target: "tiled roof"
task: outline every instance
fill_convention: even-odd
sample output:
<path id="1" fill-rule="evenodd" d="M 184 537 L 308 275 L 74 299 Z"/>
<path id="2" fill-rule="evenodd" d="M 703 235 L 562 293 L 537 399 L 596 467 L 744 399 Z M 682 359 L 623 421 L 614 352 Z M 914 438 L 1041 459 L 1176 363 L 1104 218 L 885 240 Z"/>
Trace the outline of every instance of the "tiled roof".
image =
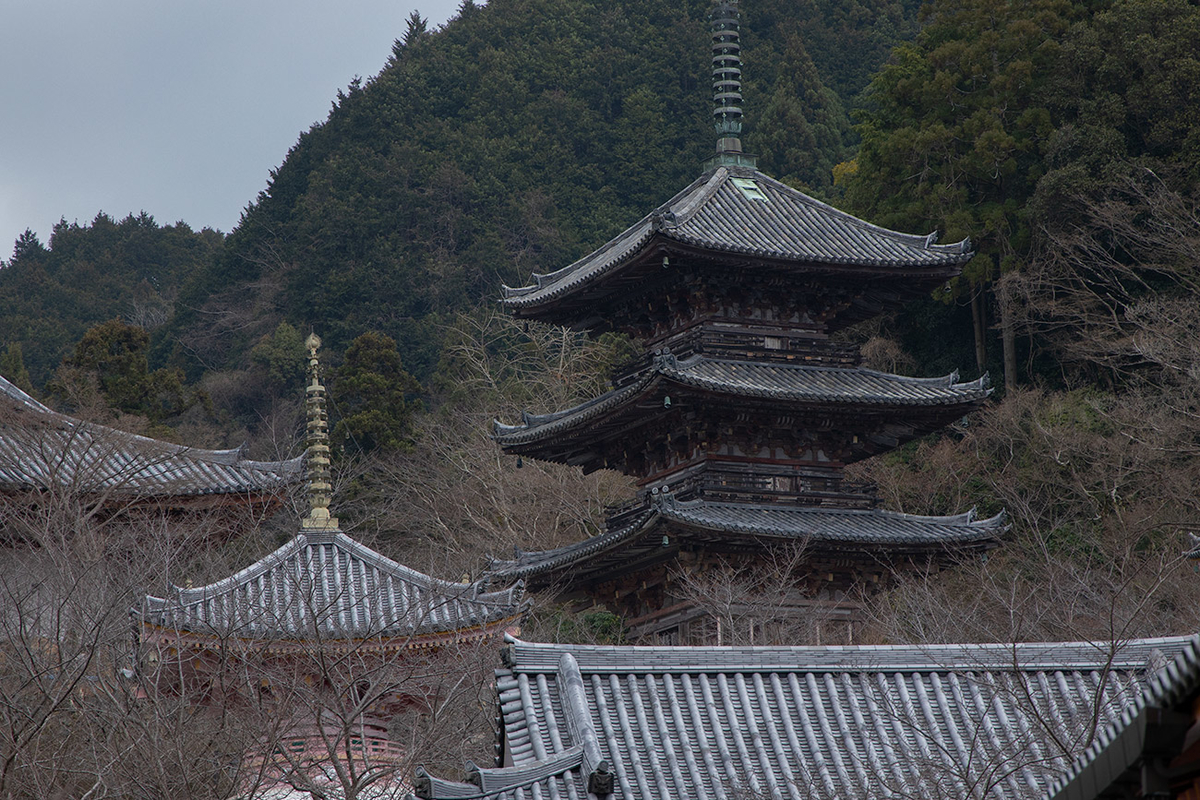
<path id="1" fill-rule="evenodd" d="M 697 647 L 615 647 L 539 644 L 511 640 L 496 683 L 509 768 L 475 771 L 475 783 L 431 782 L 417 786 L 423 796 L 495 798 L 506 800 L 583 797 L 588 781 L 611 773 L 617 800 L 765 797 L 781 799 L 871 797 L 924 798 L 959 797 L 1027 798 L 1043 796 L 1087 747 L 1093 731 L 1115 724 L 1143 701 L 1143 693 L 1182 652 L 1195 652 L 1196 638 L 1143 639 L 1114 645 L 1086 642 L 1041 644 L 759 648 Z M 564 755 L 575 747 L 583 750 L 578 766 Z"/>
<path id="2" fill-rule="evenodd" d="M 533 275 L 534 283 L 520 288 L 505 287 L 505 305 L 515 310 L 539 305 L 573 293 L 630 263 L 653 239 L 719 252 L 744 255 L 802 266 L 945 270 L 953 272 L 972 255 L 969 241 L 946 245 L 933 244 L 935 237 L 904 234 L 873 225 L 812 198 L 755 170 L 735 167 L 718 167 L 700 178 L 657 210 L 589 255 L 554 273 Z"/>
<path id="3" fill-rule="evenodd" d="M 204 634 L 256 639 L 321 637 L 326 638 L 406 637 L 478 628 L 522 616 L 526 608 L 521 583 L 499 592 L 484 592 L 482 582 L 463 584 L 436 579 L 399 564 L 338 531 L 320 532 L 302 532 L 281 548 L 230 577 L 204 587 L 185 589 L 176 587 L 169 598 L 147 597 L 139 614 L 144 622 L 161 628 Z"/>
<path id="4" fill-rule="evenodd" d="M 669 353 L 655 357 L 650 365 L 631 383 L 569 409 L 543 415 L 525 414 L 522 425 L 494 424 L 495 437 L 502 446 L 513 446 L 544 439 L 599 418 L 648 393 L 660 384 L 680 386 L 740 398 L 755 398 L 802 403 L 896 407 L 946 407 L 979 405 L 990 393 L 987 375 L 974 381 L 959 383 L 956 373 L 936 378 L 912 378 L 860 368 L 819 367 L 777 363 L 724 360 L 696 354 L 680 361 Z"/>
<path id="5" fill-rule="evenodd" d="M 1133 766 L 1144 753 L 1147 736 L 1148 719 L 1159 709 L 1168 709 L 1189 698 L 1200 685 L 1200 637 L 1193 637 L 1188 646 L 1151 679 L 1139 702 L 1126 708 L 1118 719 L 1098 728 L 1095 739 L 1054 782 L 1046 796 L 1055 800 L 1085 800 L 1098 796 L 1123 772 Z M 1191 708 L 1183 725 L 1191 724 Z"/>
<path id="6" fill-rule="evenodd" d="M 85 422 L 54 411 L 0 377 L 0 489 L 14 490 L 64 488 L 83 493 L 114 493 L 122 496 L 157 497 L 243 493 L 254 494 L 275 492 L 302 479 L 302 458 L 264 463 L 244 458 L 242 450 L 208 450 L 181 446 Z"/>
<path id="7" fill-rule="evenodd" d="M 593 559 L 607 557 L 623 550 L 649 532 L 659 519 L 658 514 L 648 510 L 624 526 L 552 550 L 521 552 L 514 560 L 493 560 L 488 569 L 488 575 L 501 580 L 520 579 L 564 569 L 570 569 Z"/>
<path id="8" fill-rule="evenodd" d="M 952 516 L 922 516 L 877 509 L 829 509 L 768 504 L 751 504 L 702 500 L 679 501 L 665 493 L 655 506 L 664 518 L 698 528 L 766 537 L 807 538 L 820 542 L 853 544 L 940 545 L 966 544 L 994 540 L 1005 529 L 1004 513 L 978 520 L 974 511 Z"/>
<path id="9" fill-rule="evenodd" d="M 979 520 L 973 511 L 953 516 L 921 516 L 876 509 L 829 509 L 766 503 L 761 504 L 718 502 L 701 499 L 679 501 L 669 493 L 652 494 L 648 509 L 623 527 L 557 549 L 524 553 L 514 560 L 491 562 L 489 575 L 507 580 L 580 567 L 593 570 L 604 560 L 631 560 L 631 549 L 661 546 L 652 528 L 667 521 L 674 527 L 731 536 L 808 541 L 811 546 L 851 549 L 915 549 L 970 547 L 986 547 L 995 543 L 1006 529 L 1004 514 Z M 641 540 L 649 535 L 649 546 Z"/>

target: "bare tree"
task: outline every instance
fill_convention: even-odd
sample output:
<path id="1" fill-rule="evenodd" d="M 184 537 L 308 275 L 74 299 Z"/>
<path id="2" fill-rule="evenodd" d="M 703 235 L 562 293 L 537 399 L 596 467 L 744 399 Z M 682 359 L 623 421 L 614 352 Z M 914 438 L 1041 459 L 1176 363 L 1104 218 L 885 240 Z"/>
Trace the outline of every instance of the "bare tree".
<path id="1" fill-rule="evenodd" d="M 705 559 L 703 564 L 689 563 L 674 572 L 673 579 L 682 600 L 693 607 L 695 616 L 687 624 L 692 643 L 723 645 L 783 645 L 847 643 L 853 639 L 852 615 L 859 605 L 841 597 L 822 596 L 812 587 L 811 554 L 807 540 L 787 545 L 779 545 L 750 560 L 736 560 L 718 556 Z"/>
<path id="2" fill-rule="evenodd" d="M 461 318 L 449 335 L 444 377 L 446 394 L 439 408 L 418 420 L 414 452 L 378 457 L 363 466 L 358 507 L 349 514 L 372 520 L 377 530 L 397 533 L 389 542 L 411 563 L 424 564 L 456 576 L 481 564 L 487 556 L 507 557 L 515 546 L 530 549 L 550 548 L 591 536 L 602 528 L 605 506 L 630 496 L 629 480 L 608 470 L 585 476 L 577 469 L 504 455 L 491 439 L 493 419 L 518 419 L 525 408 L 541 412 L 562 409 L 607 389 L 606 371 L 624 352 L 619 341 L 591 342 L 581 335 L 550 326 L 522 323 L 495 312 Z"/>
<path id="3" fill-rule="evenodd" d="M 1200 374 L 1200 348 L 1197 343 L 1197 307 L 1200 296 L 1200 218 L 1196 203 L 1154 172 L 1144 168 L 1132 171 L 1102 196 L 1084 195 L 1068 199 L 1065 210 L 1042 229 L 1040 248 L 1029 269 L 1005 277 L 1013 297 L 1020 299 L 1021 321 L 1067 363 L 1086 371 L 1101 368 L 1124 380 L 1141 377 L 1161 386 L 1164 381 L 1193 383 Z"/>

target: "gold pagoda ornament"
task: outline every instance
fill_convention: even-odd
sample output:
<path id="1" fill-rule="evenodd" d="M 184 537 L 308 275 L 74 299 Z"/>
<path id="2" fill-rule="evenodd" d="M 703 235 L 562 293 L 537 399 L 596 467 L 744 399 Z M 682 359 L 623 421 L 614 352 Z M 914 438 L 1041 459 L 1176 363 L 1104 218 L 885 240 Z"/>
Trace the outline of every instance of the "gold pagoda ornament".
<path id="1" fill-rule="evenodd" d="M 300 525 L 303 530 L 338 530 L 339 521 L 330 515 L 329 509 L 331 494 L 330 450 L 328 444 L 328 420 L 325 402 L 325 387 L 320 383 L 318 351 L 322 340 L 313 332 L 306 340 L 308 382 L 306 388 L 306 443 L 307 493 L 309 501 L 309 512 Z"/>

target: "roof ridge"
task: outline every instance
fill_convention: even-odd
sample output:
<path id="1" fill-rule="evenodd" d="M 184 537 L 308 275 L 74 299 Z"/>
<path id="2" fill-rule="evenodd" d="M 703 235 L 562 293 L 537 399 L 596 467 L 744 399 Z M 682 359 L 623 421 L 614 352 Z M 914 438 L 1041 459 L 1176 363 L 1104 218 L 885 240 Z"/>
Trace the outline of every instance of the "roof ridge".
<path id="1" fill-rule="evenodd" d="M 672 205 L 694 190 L 698 185 L 708 183 L 711 179 L 710 173 L 715 171 L 708 171 L 632 225 L 608 240 L 603 244 L 560 269 L 545 273 L 531 273 L 532 284 L 519 287 L 512 287 L 502 284 L 502 290 L 506 298 L 519 296 L 533 292 L 570 274 L 581 266 L 618 247 L 631 241 L 639 241 L 653 230 L 653 221 L 656 215 L 661 216 L 664 211 L 672 211 Z"/>
<path id="2" fill-rule="evenodd" d="M 716 167 L 711 173 L 693 196 L 689 197 L 686 204 L 677 209 L 673 208 L 674 202 L 683 199 L 682 193 L 671 200 L 666 206 L 675 216 L 677 225 L 682 225 L 691 219 L 705 203 L 713 197 L 723 184 L 727 182 L 731 176 L 729 169 L 725 167 Z M 700 182 L 696 181 L 690 189 Z"/>
<path id="3" fill-rule="evenodd" d="M 905 375 L 859 366 L 848 367 L 819 365 L 789 362 L 763 361 L 717 357 L 698 352 L 677 361 L 675 365 L 681 371 L 703 363 L 727 364 L 765 370 L 774 370 L 834 374 L 865 374 L 915 384 L 942 385 L 949 387 L 970 387 L 988 379 L 986 374 L 973 381 L 958 383 L 959 373 L 957 369 L 945 375 L 926 377 Z M 670 368 L 670 363 L 663 361 L 664 365 Z"/>
<path id="4" fill-rule="evenodd" d="M 1114 642 L 1097 641 L 854 645 L 807 646 L 613 646 L 542 643 L 506 637 L 506 663 L 515 674 L 557 672 L 560 659 L 569 653 L 582 673 L 587 672 L 621 671 L 642 672 L 710 672 L 721 666 L 733 671 L 780 671 L 827 673 L 875 671 L 912 672 L 1006 668 L 1021 671 L 1057 668 L 1067 671 L 1080 668 L 1134 670 L 1154 668 L 1154 655 L 1165 649 L 1175 651 L 1172 664 L 1185 656 L 1199 662 L 1200 637 L 1190 635 L 1147 638 Z M 1160 671 L 1155 675 L 1161 683 L 1170 674 Z"/>

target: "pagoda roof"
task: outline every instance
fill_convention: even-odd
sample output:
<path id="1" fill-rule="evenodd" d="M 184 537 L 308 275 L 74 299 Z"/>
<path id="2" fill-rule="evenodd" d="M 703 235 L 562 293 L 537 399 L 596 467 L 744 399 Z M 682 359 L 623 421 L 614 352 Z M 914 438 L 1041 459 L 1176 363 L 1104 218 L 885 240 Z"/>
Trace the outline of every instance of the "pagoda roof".
<path id="1" fill-rule="evenodd" d="M 433 578 L 396 562 L 337 531 L 303 531 L 274 552 L 229 577 L 200 588 L 173 588 L 169 598 L 147 597 L 138 613 L 143 622 L 164 629 L 213 636 L 232 636 L 243 639 L 343 639 L 415 637 L 479 629 L 520 618 L 528 608 L 520 581 L 503 591 L 485 592 L 485 582 L 457 583 Z"/>
<path id="2" fill-rule="evenodd" d="M 1195 685 L 1200 653 L 1200 636 L 1097 642 L 801 647 L 622 647 L 531 643 L 509 638 L 496 683 L 504 754 L 513 766 L 489 770 L 471 766 L 472 785 L 418 775 L 415 792 L 424 798 L 584 797 L 597 779 L 611 779 L 613 800 L 675 800 L 747 796 L 798 799 L 806 797 L 994 797 L 1002 800 L 1052 795 L 1119 739 L 1118 734 L 1169 686 Z M 1095 796 L 1107 783 L 1093 780 L 1091 795 Z"/>
<path id="3" fill-rule="evenodd" d="M 668 492 L 652 493 L 644 510 L 622 526 L 578 542 L 550 550 L 523 553 L 513 560 L 495 560 L 490 566 L 487 574 L 502 580 L 540 576 L 550 573 L 598 571 L 634 560 L 643 551 L 663 550 L 657 531 L 661 525 L 699 537 L 717 536 L 722 539 L 743 538 L 805 542 L 816 549 L 871 550 L 884 554 L 889 550 L 969 549 L 993 547 L 1007 528 L 1005 514 L 979 519 L 973 510 L 954 516 L 922 516 L 877 509 L 842 509 L 786 505 L 779 503 L 714 502 L 703 498 L 681 501 Z"/>
<path id="4" fill-rule="evenodd" d="M 114 493 L 124 497 L 153 498 L 205 495 L 274 493 L 302 479 L 302 457 L 279 461 L 256 461 L 244 457 L 244 448 L 213 450 L 182 446 L 88 422 L 51 410 L 0 376 L 0 491 L 63 488 L 85 494 Z"/>
<path id="5" fill-rule="evenodd" d="M 953 277 L 973 254 L 969 240 L 947 245 L 935 245 L 936 235 L 909 235 L 874 225 L 830 206 L 751 168 L 721 166 L 709 171 L 662 206 L 590 254 L 555 272 L 533 275 L 533 283 L 522 287 L 504 287 L 503 304 L 518 315 L 585 291 L 628 266 L 657 244 L 718 255 L 737 256 L 786 268 L 815 268 L 824 273 L 843 271 L 888 275 L 928 275 L 933 282 Z"/>
<path id="6" fill-rule="evenodd" d="M 977 406 L 990 394 L 987 375 L 974 381 L 959 383 L 957 373 L 935 378 L 912 378 L 860 368 L 817 367 L 782 363 L 724 360 L 696 354 L 680 361 L 668 353 L 655 356 L 650 365 L 626 385 L 571 408 L 548 414 L 524 414 L 521 426 L 494 422 L 494 436 L 502 447 L 513 447 L 545 440 L 597 420 L 633 402 L 663 383 L 740 398 L 827 404 L 896 407 L 932 407 Z"/>

